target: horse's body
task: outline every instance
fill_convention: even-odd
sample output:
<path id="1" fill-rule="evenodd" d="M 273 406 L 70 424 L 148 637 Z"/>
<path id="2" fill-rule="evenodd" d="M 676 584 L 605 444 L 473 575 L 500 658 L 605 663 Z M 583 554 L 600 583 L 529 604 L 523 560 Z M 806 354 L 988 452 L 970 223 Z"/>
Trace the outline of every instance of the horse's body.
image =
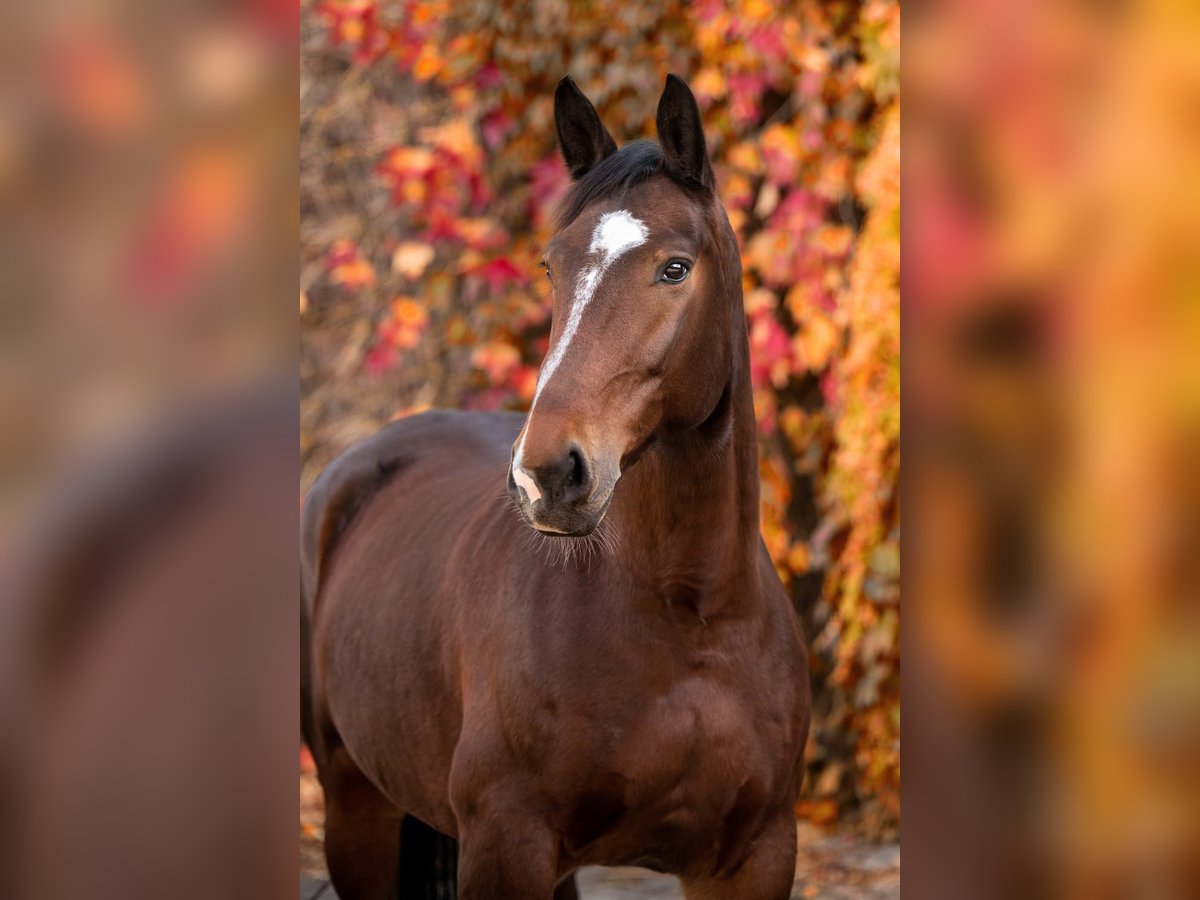
<path id="1" fill-rule="evenodd" d="M 327 855 L 335 886 L 343 897 L 395 896 L 400 820 L 407 814 L 460 841 L 460 897 L 573 897 L 570 873 L 585 864 L 637 864 L 680 875 L 691 897 L 783 898 L 789 895 L 795 861 L 795 803 L 808 724 L 807 666 L 798 624 L 757 533 L 757 455 L 744 320 L 738 294 L 706 318 L 698 300 L 690 324 L 672 313 L 675 332 L 661 353 L 674 360 L 681 337 L 727 332 L 728 347 L 706 353 L 711 369 L 649 405 L 659 420 L 646 424 L 645 403 L 626 416 L 630 438 L 606 457 L 603 437 L 554 415 L 567 404 L 546 385 L 548 368 L 575 383 L 587 366 L 563 356 L 546 366 L 531 416 L 435 412 L 398 422 L 341 456 L 320 478 L 305 506 L 303 560 L 309 652 L 306 728 L 327 794 Z M 649 181 L 631 233 L 645 241 L 668 222 L 670 186 Z M 730 251 L 732 234 L 700 216 L 688 260 Z M 728 271 L 713 265 L 706 289 L 715 295 L 733 290 Z M 612 396 L 640 397 L 646 387 L 635 378 Z M 598 417 L 618 433 L 622 416 L 610 408 Z M 591 290 L 617 254 L 593 266 Z M 660 384 L 666 362 L 651 363 Z"/>

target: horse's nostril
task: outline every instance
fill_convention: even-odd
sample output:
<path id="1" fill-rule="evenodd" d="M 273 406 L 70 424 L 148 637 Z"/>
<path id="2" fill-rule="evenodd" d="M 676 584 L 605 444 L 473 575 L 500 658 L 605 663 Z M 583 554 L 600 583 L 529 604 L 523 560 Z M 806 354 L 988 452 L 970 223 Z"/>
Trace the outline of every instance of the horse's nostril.
<path id="1" fill-rule="evenodd" d="M 564 503 L 575 503 L 586 498 L 590 489 L 590 476 L 585 456 L 578 447 L 572 446 L 555 468 L 554 483 L 549 493 L 557 500 Z"/>
<path id="2" fill-rule="evenodd" d="M 586 469 L 584 461 L 580 452 L 576 449 L 572 449 L 569 454 L 569 458 L 571 465 L 566 482 L 567 488 L 583 485 L 586 481 Z"/>
<path id="3" fill-rule="evenodd" d="M 522 467 L 520 472 L 514 469 L 513 474 L 516 485 L 524 490 L 531 503 L 544 498 L 544 502 L 575 504 L 587 499 L 591 490 L 591 476 L 589 464 L 584 453 L 579 447 L 572 445 L 565 454 L 558 456 L 554 462 L 532 468 Z M 530 476 L 529 480 L 535 490 L 522 483 L 522 477 L 527 471 Z"/>

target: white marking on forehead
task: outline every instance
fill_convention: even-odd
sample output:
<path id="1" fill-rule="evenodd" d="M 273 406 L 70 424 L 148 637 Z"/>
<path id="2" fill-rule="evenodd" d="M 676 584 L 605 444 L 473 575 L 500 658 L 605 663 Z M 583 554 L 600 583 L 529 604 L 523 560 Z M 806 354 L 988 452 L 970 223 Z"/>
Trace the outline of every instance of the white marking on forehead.
<path id="1" fill-rule="evenodd" d="M 578 330 L 584 310 L 594 295 L 604 273 L 620 256 L 646 242 L 649 233 L 644 223 L 626 210 L 619 210 L 603 214 L 594 228 L 589 252 L 599 258 L 580 273 L 568 319 L 558 341 L 544 361 L 531 408 L 535 405 L 542 391 L 560 364 L 568 346 Z"/>
<path id="2" fill-rule="evenodd" d="M 600 252 L 604 254 L 602 265 L 606 266 L 625 252 L 644 243 L 648 236 L 648 231 L 643 222 L 625 210 L 619 210 L 602 215 L 595 228 L 590 247 L 591 252 Z"/>

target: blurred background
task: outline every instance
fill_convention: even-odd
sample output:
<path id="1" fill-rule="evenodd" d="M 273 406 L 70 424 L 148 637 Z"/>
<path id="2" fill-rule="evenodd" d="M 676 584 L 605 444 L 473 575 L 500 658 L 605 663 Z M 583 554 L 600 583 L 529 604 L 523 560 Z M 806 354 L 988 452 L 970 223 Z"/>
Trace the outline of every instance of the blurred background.
<path id="1" fill-rule="evenodd" d="M 617 142 L 655 135 L 654 112 L 667 72 L 685 77 L 698 98 L 720 192 L 742 246 L 754 386 L 762 450 L 762 533 L 811 639 L 816 704 L 805 795 L 797 813 L 810 824 L 841 825 L 873 838 L 895 840 L 899 821 L 899 236 L 899 7 L 893 2 L 844 3 L 719 0 L 641 4 L 325 0 L 301 4 L 301 449 L 305 488 L 339 451 L 394 418 L 432 407 L 528 409 L 550 329 L 550 288 L 538 265 L 556 204 L 569 182 L 555 138 L 551 101 L 558 79 L 569 73 L 594 103 Z"/>

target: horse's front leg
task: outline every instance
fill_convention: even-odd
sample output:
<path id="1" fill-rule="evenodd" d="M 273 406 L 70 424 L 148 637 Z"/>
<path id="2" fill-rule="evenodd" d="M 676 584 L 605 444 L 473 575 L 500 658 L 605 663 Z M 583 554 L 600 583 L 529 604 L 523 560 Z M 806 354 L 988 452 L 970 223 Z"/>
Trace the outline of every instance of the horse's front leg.
<path id="1" fill-rule="evenodd" d="M 459 824 L 460 853 L 458 870 L 459 900 L 550 900 L 555 897 L 558 847 L 556 837 L 539 816 L 530 813 L 522 802 L 498 787 L 490 787 L 472 798 L 466 798 L 456 805 Z"/>
<path id="2" fill-rule="evenodd" d="M 786 809 L 772 819 L 755 840 L 750 854 L 738 869 L 721 877 L 704 878 L 684 881 L 686 900 L 787 900 L 791 896 L 796 866 L 797 836 L 795 816 L 791 809 Z"/>

